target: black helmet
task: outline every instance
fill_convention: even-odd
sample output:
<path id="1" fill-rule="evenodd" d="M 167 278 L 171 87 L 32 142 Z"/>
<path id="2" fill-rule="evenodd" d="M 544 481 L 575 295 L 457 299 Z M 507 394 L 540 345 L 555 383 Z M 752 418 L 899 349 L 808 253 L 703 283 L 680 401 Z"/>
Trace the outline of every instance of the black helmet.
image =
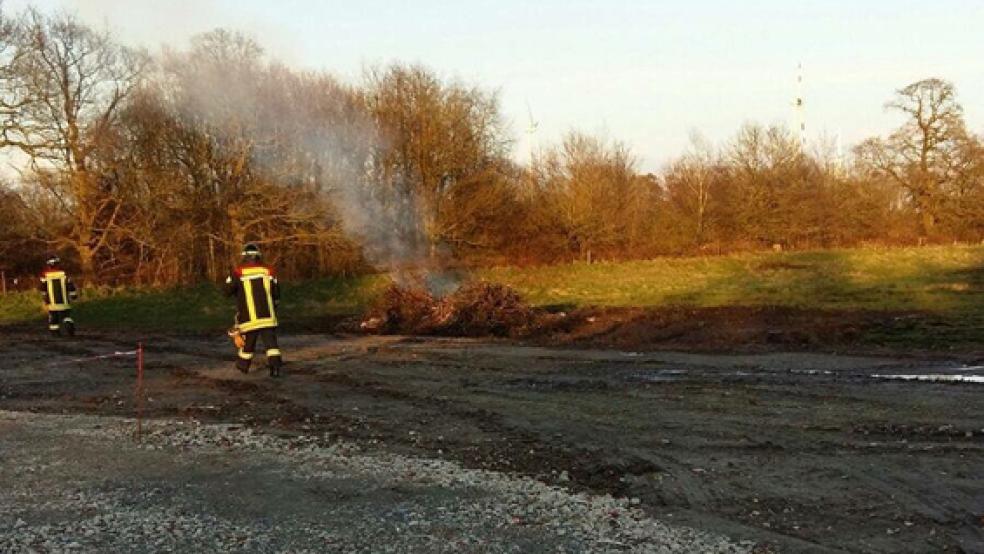
<path id="1" fill-rule="evenodd" d="M 249 243 L 244 246 L 241 254 L 244 259 L 251 261 L 260 261 L 261 257 L 261 252 L 259 248 L 255 243 Z"/>
<path id="2" fill-rule="evenodd" d="M 47 257 L 46 262 L 47 267 L 57 267 L 60 263 L 60 258 L 56 255 L 52 254 Z"/>

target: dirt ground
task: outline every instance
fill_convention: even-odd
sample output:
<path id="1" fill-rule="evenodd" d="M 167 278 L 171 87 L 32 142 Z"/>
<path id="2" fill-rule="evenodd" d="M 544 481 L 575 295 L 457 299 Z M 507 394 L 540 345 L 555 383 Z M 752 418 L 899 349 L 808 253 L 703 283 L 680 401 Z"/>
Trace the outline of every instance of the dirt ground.
<path id="1" fill-rule="evenodd" d="M 915 357 L 875 357 L 779 352 L 716 354 L 579 349 L 456 339 L 287 335 L 281 342 L 288 360 L 284 379 L 271 380 L 262 369 L 245 376 L 231 369 L 231 347 L 220 337 L 84 335 L 74 339 L 55 339 L 30 331 L 10 330 L 0 345 L 0 410 L 132 416 L 134 376 L 131 356 L 76 363 L 82 357 L 132 350 L 137 339 L 146 341 L 147 416 L 239 424 L 281 437 L 325 435 L 377 452 L 448 460 L 469 468 L 497 470 L 586 493 L 624 497 L 655 519 L 755 543 L 758 552 L 984 552 L 984 418 L 984 388 L 973 382 L 925 382 L 881 378 L 876 376 L 939 374 L 964 377 L 984 376 L 984 368 L 966 367 L 970 360 Z"/>
<path id="2" fill-rule="evenodd" d="M 106 416 L 38 414 L 0 411 L 1 453 L 0 477 L 0 552 L 240 552 L 308 554 L 321 553 L 472 553 L 579 552 L 659 554 L 749 554 L 751 547 L 715 535 L 659 522 L 625 499 L 569 492 L 522 476 L 463 468 L 455 462 L 378 452 L 363 453 L 357 444 L 317 436 L 277 437 L 245 426 L 170 419 L 147 421 L 135 442 L 133 419 Z"/>

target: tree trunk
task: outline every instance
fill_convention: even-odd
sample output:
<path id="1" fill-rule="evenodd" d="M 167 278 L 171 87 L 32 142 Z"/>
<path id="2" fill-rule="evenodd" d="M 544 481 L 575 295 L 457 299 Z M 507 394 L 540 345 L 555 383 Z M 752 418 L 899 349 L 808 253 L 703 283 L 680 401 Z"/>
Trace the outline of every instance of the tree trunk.
<path id="1" fill-rule="evenodd" d="M 930 238 L 935 234 L 936 219 L 932 212 L 928 210 L 923 210 L 921 215 L 922 223 L 922 231 L 925 238 Z"/>
<path id="2" fill-rule="evenodd" d="M 922 234 L 924 238 L 929 239 L 934 235 L 937 221 L 936 214 L 936 210 L 931 193 L 924 191 L 917 198 L 917 205 L 920 216 Z"/>
<path id="3" fill-rule="evenodd" d="M 95 282 L 95 277 L 94 254 L 89 243 L 89 234 L 80 234 L 77 246 L 77 251 L 79 256 L 82 281 L 87 285 Z"/>
<path id="4" fill-rule="evenodd" d="M 218 274 L 216 262 L 214 238 L 210 235 L 208 238 L 208 251 L 207 268 L 206 270 L 209 281 L 214 282 L 218 281 L 220 277 Z"/>

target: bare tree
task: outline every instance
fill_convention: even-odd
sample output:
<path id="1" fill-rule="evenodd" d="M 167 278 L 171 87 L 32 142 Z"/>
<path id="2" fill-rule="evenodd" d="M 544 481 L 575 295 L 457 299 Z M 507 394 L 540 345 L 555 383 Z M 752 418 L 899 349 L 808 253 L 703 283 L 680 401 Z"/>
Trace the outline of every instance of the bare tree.
<path id="1" fill-rule="evenodd" d="M 568 248 L 589 263 L 599 251 L 612 254 L 624 246 L 625 231 L 635 223 L 635 216 L 643 214 L 636 209 L 644 205 L 643 192 L 648 184 L 647 180 L 637 179 L 635 170 L 636 160 L 622 143 L 612 143 L 577 132 L 571 132 L 565 138 L 561 146 L 547 152 L 544 157 L 545 189 L 544 207 L 550 212 L 558 230 L 566 240 Z"/>
<path id="2" fill-rule="evenodd" d="M 0 3 L 0 119 L 0 146 L 19 146 L 18 141 L 17 124 L 22 112 L 30 103 L 30 95 L 24 91 L 24 84 L 18 73 L 27 54 L 27 50 L 22 47 L 24 28 L 21 21 L 11 18 L 3 9 Z"/>
<path id="3" fill-rule="evenodd" d="M 666 173 L 665 184 L 670 202 L 685 217 L 691 220 L 694 243 L 699 248 L 703 245 L 706 239 L 709 209 L 711 204 L 713 189 L 718 180 L 717 156 L 712 145 L 696 132 L 691 135 L 691 147 L 689 151 L 670 165 Z"/>
<path id="4" fill-rule="evenodd" d="M 373 176 L 377 183 L 390 191 L 394 202 L 412 203 L 419 212 L 423 238 L 431 244 L 447 243 L 457 246 L 474 246 L 481 242 L 473 227 L 459 217 L 463 213 L 494 209 L 493 202 L 477 206 L 471 201 L 479 196 L 488 199 L 500 197 L 506 192 L 501 187 L 509 141 L 504 128 L 496 94 L 455 82 L 444 82 L 432 72 L 420 66 L 395 65 L 382 69 L 368 70 L 365 97 L 380 134 L 379 148 L 374 158 Z"/>
<path id="5" fill-rule="evenodd" d="M 0 141 L 0 147 L 15 148 L 28 156 L 35 172 L 49 172 L 58 177 L 38 180 L 49 186 L 51 193 L 62 198 L 64 207 L 71 212 L 75 225 L 68 240 L 79 255 L 84 276 L 93 277 L 95 257 L 105 248 L 108 234 L 115 226 L 121 205 L 99 181 L 97 168 L 92 167 L 92 153 L 102 142 L 113 140 L 113 127 L 124 100 L 138 83 L 146 62 L 146 56 L 115 44 L 107 33 L 93 31 L 68 14 L 49 16 L 32 9 L 20 21 L 11 46 L 15 50 L 9 69 L 5 104 L 19 108 L 7 118 Z"/>
<path id="6" fill-rule="evenodd" d="M 966 154 L 969 137 L 964 124 L 962 108 L 956 99 L 956 91 L 951 83 L 938 79 L 926 79 L 912 84 L 898 91 L 895 99 L 885 106 L 889 109 L 902 112 L 907 118 L 903 125 L 886 138 L 871 138 L 859 145 L 856 152 L 873 172 L 886 175 L 905 190 L 920 215 L 923 236 L 932 236 L 945 209 L 948 195 L 954 185 L 960 182 L 968 165 Z"/>

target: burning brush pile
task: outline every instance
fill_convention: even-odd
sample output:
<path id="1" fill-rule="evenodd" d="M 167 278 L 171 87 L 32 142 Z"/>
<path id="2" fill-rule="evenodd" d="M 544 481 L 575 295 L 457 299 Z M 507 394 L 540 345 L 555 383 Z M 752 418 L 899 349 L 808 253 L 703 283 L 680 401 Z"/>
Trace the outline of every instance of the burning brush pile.
<path id="1" fill-rule="evenodd" d="M 536 312 L 522 301 L 521 297 L 511 288 L 503 285 L 484 282 L 472 282 L 443 297 L 436 297 L 423 287 L 407 287 L 394 285 L 388 288 L 360 326 L 365 332 L 387 334 L 409 334 L 476 337 L 481 336 L 521 336 L 529 332 L 536 320 Z"/>

